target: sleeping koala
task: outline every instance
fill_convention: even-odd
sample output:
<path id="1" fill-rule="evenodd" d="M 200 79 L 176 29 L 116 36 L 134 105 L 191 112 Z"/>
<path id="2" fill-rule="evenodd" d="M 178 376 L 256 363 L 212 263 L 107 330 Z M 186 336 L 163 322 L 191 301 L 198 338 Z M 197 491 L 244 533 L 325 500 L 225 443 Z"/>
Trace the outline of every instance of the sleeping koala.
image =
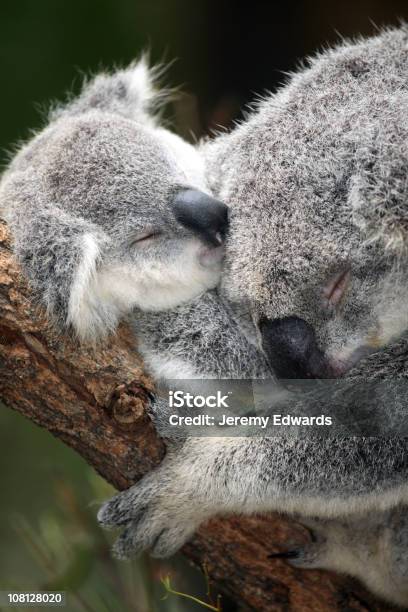
<path id="1" fill-rule="evenodd" d="M 406 77 L 408 34 L 403 27 L 354 46 L 346 44 L 317 58 L 276 95 L 263 101 L 248 122 L 197 151 L 162 128 L 148 109 L 155 96 L 143 63 L 115 75 L 98 77 L 86 87 L 80 97 L 51 115 L 49 126 L 20 151 L 4 175 L 0 188 L 0 206 L 15 235 L 15 250 L 37 294 L 58 324 L 72 327 L 80 338 L 93 340 L 113 329 L 119 317 L 134 308 L 134 323 L 146 361 L 155 375 L 170 378 L 262 378 L 345 377 L 353 390 L 356 380 L 406 376 L 405 237 Z M 136 485 L 104 505 L 98 515 L 104 525 L 125 527 L 115 549 L 121 557 L 147 548 L 157 555 L 170 555 L 186 541 L 202 521 L 218 513 L 278 510 L 294 513 L 315 530 L 317 540 L 309 550 L 289 551 L 291 562 L 308 567 L 327 567 L 359 576 L 374 591 L 401 605 L 407 604 L 408 549 L 406 519 L 408 460 L 404 439 L 361 438 L 192 438 L 172 444 L 163 463 Z M 208 190 L 231 205 L 231 224 L 222 289 L 214 291 L 219 276 L 228 209 L 209 195 Z M 387 411 L 402 419 L 406 413 L 396 396 L 387 398 Z M 162 407 L 159 401 L 153 408 L 159 428 Z M 173 306 L 185 302 L 167 313 L 145 312 Z M 308 411 L 308 398 L 303 399 L 298 410 Z"/>
<path id="2" fill-rule="evenodd" d="M 408 125 L 408 30 L 405 26 L 355 44 L 346 43 L 313 59 L 279 93 L 263 100 L 247 122 L 203 147 L 208 182 L 215 196 L 230 205 L 230 227 L 226 247 L 226 265 L 220 292 L 209 292 L 167 313 L 134 312 L 134 322 L 146 362 L 157 377 L 258 377 L 276 374 L 279 378 L 344 378 L 344 394 L 336 400 L 352 411 L 373 408 L 376 415 L 406 421 L 408 394 L 399 396 L 397 384 L 373 406 L 356 405 L 353 390 L 365 381 L 393 380 L 403 383 L 408 374 L 407 317 L 407 273 Z M 305 567 L 325 567 L 357 576 L 374 592 L 401 606 L 408 606 L 408 456 L 406 439 L 379 437 L 280 437 L 268 438 L 188 438 L 170 446 L 163 463 L 134 486 L 103 505 L 98 516 L 102 525 L 124 527 L 114 549 L 122 558 L 149 548 L 157 557 L 174 553 L 203 521 L 217 514 L 280 511 L 291 513 L 315 530 L 316 540 L 309 549 L 286 552 L 292 563 Z M 299 398 L 299 410 L 307 414 L 310 398 Z M 155 407 L 159 427 L 161 405 Z"/>
<path id="3" fill-rule="evenodd" d="M 162 95 L 154 90 L 153 77 L 143 60 L 128 69 L 111 75 L 102 74 L 86 85 L 79 96 L 51 113 L 48 125 L 19 151 L 4 174 L 0 186 L 0 212 L 9 224 L 13 234 L 15 253 L 30 281 L 37 297 L 60 328 L 72 328 L 81 340 L 95 340 L 115 329 L 119 318 L 135 307 L 156 310 L 172 307 L 216 286 L 219 279 L 223 254 L 223 242 L 227 224 L 227 208 L 208 194 L 202 159 L 193 147 L 161 126 L 153 110 Z"/>

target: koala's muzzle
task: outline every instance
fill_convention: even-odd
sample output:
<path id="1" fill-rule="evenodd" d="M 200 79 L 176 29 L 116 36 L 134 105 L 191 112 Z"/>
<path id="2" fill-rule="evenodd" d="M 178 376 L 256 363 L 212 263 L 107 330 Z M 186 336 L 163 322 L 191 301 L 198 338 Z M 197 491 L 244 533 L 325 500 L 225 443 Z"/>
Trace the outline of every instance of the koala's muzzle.
<path id="1" fill-rule="evenodd" d="M 218 246 L 223 242 L 228 226 L 228 207 L 218 200 L 198 190 L 189 189 L 179 190 L 175 196 L 172 205 L 175 217 L 182 225 L 195 233 L 204 241 L 213 246 Z"/>
<path id="2" fill-rule="evenodd" d="M 264 318 L 259 321 L 259 327 L 261 334 L 263 348 L 272 370 L 278 378 L 283 379 L 330 378 L 335 377 L 329 366 L 324 354 L 318 347 L 313 327 L 302 319 L 295 316 L 278 319 L 270 319 Z"/>

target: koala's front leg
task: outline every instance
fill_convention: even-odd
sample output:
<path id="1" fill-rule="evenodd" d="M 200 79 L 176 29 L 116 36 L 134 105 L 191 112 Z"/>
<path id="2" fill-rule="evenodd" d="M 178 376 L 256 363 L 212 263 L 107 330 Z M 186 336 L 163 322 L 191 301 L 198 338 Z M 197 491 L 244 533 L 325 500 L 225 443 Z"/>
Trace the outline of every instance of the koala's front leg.
<path id="1" fill-rule="evenodd" d="M 248 514 L 276 509 L 278 501 L 286 498 L 286 493 L 280 491 L 278 464 L 282 464 L 282 451 L 291 452 L 293 446 L 291 440 L 288 447 L 277 439 L 260 438 L 220 437 L 191 437 L 179 443 L 173 441 L 161 465 L 143 478 L 139 483 L 119 494 L 102 506 L 98 514 L 99 522 L 106 527 L 123 527 L 124 531 L 113 548 L 117 556 L 125 558 L 149 549 L 154 556 L 167 556 L 173 554 L 187 541 L 202 522 L 215 515 L 237 512 Z"/>
<path id="2" fill-rule="evenodd" d="M 148 549 L 155 556 L 167 556 L 172 554 L 186 542 L 201 523 L 216 514 L 231 512 L 251 512 L 265 506 L 265 500 L 272 501 L 273 495 L 269 488 L 270 484 L 260 476 L 266 459 L 263 446 L 258 441 L 240 438 L 189 438 L 180 446 L 172 446 L 161 465 L 128 490 L 120 493 L 101 507 L 97 518 L 104 527 L 124 527 L 124 531 L 117 542 L 114 549 L 117 556 L 124 558 Z"/>

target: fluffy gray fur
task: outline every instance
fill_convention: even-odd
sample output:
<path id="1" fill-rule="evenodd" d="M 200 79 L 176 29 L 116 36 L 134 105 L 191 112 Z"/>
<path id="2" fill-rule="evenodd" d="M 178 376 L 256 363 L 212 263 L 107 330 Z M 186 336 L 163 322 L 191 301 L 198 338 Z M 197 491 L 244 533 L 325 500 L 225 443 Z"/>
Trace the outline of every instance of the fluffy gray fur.
<path id="1" fill-rule="evenodd" d="M 407 349 L 404 333 L 407 329 L 407 224 L 406 220 L 408 139 L 408 30 L 403 27 L 355 44 L 345 43 L 310 60 L 277 94 L 266 98 L 244 124 L 203 147 L 212 192 L 231 206 L 231 223 L 221 296 L 210 294 L 173 312 L 153 316 L 137 313 L 135 322 L 147 363 L 156 375 L 174 378 L 178 369 L 180 377 L 243 377 L 264 372 L 264 353 L 270 351 L 256 325 L 265 315 L 269 321 L 292 315 L 310 322 L 325 358 L 351 380 L 407 377 Z M 204 520 L 219 513 L 281 511 L 293 513 L 314 528 L 318 535 L 312 549 L 298 551 L 297 566 L 330 568 L 355 575 L 376 593 L 400 605 L 408 605 L 408 559 L 406 507 L 408 500 L 408 456 L 405 439 L 368 438 L 276 439 L 192 438 L 170 449 L 162 465 L 133 487 L 102 506 L 98 516 L 103 525 L 125 527 L 115 549 L 121 557 L 149 548 L 157 557 L 174 553 Z M 324 289 L 334 275 L 348 268 L 352 273 L 341 303 L 332 309 L 324 299 Z M 351 369 L 361 348 L 368 348 L 375 353 Z M 406 402 L 397 416 L 406 417 Z"/>
<path id="2" fill-rule="evenodd" d="M 183 188 L 207 189 L 202 160 L 194 148 L 161 126 L 152 108 L 162 94 L 155 94 L 153 76 L 142 59 L 126 70 L 100 75 L 84 86 L 82 93 L 66 105 L 55 109 L 50 115 L 48 125 L 19 151 L 3 176 L 0 187 L 0 211 L 12 228 L 15 253 L 29 278 L 39 301 L 47 307 L 49 314 L 61 328 L 71 328 L 83 340 L 94 340 L 115 329 L 118 319 L 136 306 L 155 310 L 176 305 L 216 285 L 221 271 L 221 253 L 203 243 L 196 235 L 178 222 L 170 206 L 174 193 Z"/>
<path id="3" fill-rule="evenodd" d="M 115 327 L 118 318 L 135 306 L 134 323 L 150 371 L 161 378 L 264 378 L 274 349 L 257 327 L 259 322 L 295 315 L 311 324 L 326 362 L 353 380 L 406 377 L 406 236 L 407 83 L 408 34 L 405 27 L 356 44 L 344 44 L 313 59 L 275 95 L 264 99 L 246 123 L 202 147 L 201 154 L 162 129 L 146 110 L 153 93 L 146 71 L 138 66 L 115 75 L 97 77 L 79 98 L 52 116 L 49 126 L 17 154 L 0 186 L 0 203 L 15 236 L 15 250 L 40 298 L 61 325 L 72 325 L 80 337 L 95 337 Z M 327 567 L 357 575 L 374 591 L 401 605 L 408 605 L 407 579 L 408 559 L 406 515 L 408 460 L 404 439 L 362 438 L 311 439 L 191 438 L 172 445 L 161 465 L 136 485 L 105 504 L 98 513 L 102 525 L 125 527 L 115 549 L 122 558 L 149 548 L 158 557 L 175 552 L 204 520 L 218 513 L 280 510 L 295 514 L 316 531 L 316 542 L 310 550 L 299 551 L 295 563 L 308 567 Z M 217 265 L 205 275 L 195 264 L 193 274 L 177 274 L 191 261 L 199 263 L 201 244 L 169 214 L 169 196 L 179 185 L 208 189 L 230 205 L 232 213 L 225 274 L 220 292 L 211 291 L 167 313 L 142 312 L 145 308 L 172 306 L 215 286 L 218 275 Z M 333 276 L 346 269 L 352 271 L 347 290 L 335 308 L 323 298 Z M 162 238 L 141 246 L 139 238 L 154 229 Z M 367 347 L 375 353 L 350 370 Z M 159 427 L 162 404 L 152 407 Z M 309 410 L 306 398 L 298 409 Z"/>

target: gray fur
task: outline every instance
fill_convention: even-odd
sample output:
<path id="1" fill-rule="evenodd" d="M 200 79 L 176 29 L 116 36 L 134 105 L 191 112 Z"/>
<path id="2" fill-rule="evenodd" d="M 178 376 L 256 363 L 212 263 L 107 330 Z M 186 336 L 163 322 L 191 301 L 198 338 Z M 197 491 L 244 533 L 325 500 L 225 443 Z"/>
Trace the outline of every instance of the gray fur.
<path id="1" fill-rule="evenodd" d="M 268 377 L 268 367 L 262 354 L 257 347 L 243 336 L 238 323 L 232 316 L 227 304 L 223 303 L 216 290 L 204 294 L 187 303 L 169 311 L 152 314 L 138 310 L 133 312 L 132 321 L 139 343 L 139 347 L 156 378 L 172 378 L 169 368 L 175 362 L 184 362 L 189 373 L 175 372 L 173 378 L 236 378 L 255 379 Z M 158 364 L 164 359 L 164 368 L 161 373 Z"/>

